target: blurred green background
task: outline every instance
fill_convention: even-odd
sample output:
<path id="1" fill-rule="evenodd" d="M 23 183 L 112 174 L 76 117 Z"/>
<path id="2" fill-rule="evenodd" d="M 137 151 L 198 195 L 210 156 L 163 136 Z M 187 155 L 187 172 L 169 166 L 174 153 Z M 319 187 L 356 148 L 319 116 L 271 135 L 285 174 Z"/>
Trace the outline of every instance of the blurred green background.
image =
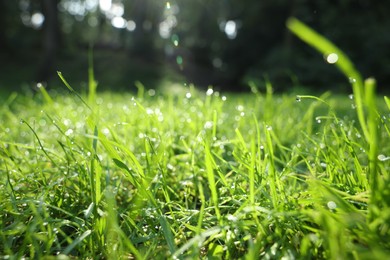
<path id="1" fill-rule="evenodd" d="M 377 80 L 380 91 L 385 91 L 390 84 L 390 1 L 366 0 L 189 0 L 164 1 L 154 0 L 0 0 L 0 88 L 5 91 L 13 91 L 31 87 L 39 81 L 51 88 L 63 87 L 55 72 L 60 70 L 74 88 L 86 88 L 88 64 L 88 49 L 93 46 L 95 71 L 100 90 L 134 90 L 136 81 L 142 82 L 146 88 L 155 88 L 168 84 L 194 84 L 199 87 L 213 86 L 225 91 L 249 91 L 249 81 L 264 88 L 264 78 L 269 78 L 276 91 L 287 91 L 294 87 L 305 87 L 315 91 L 332 90 L 336 92 L 350 92 L 349 84 L 337 69 L 319 54 L 296 38 L 288 31 L 285 25 L 287 19 L 293 15 L 324 35 L 347 53 L 364 77 L 374 76 Z"/>

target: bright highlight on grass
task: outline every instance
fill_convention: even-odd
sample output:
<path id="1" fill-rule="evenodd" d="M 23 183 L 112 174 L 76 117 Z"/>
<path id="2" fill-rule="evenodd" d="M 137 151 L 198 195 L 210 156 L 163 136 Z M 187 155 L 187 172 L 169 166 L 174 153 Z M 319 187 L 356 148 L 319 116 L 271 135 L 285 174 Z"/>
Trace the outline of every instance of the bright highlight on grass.
<path id="1" fill-rule="evenodd" d="M 188 86 L 175 95 L 145 88 L 140 82 L 135 83 L 139 91 L 135 94 L 97 93 L 93 69 L 89 70 L 89 94 L 80 94 L 68 83 L 63 74 L 58 73 L 68 92 L 55 95 L 40 85 L 38 96 L 13 95 L 1 105 L 0 122 L 0 259 L 65 259 L 262 259 L 386 259 L 390 249 L 390 201 L 389 148 L 386 144 L 390 142 L 389 119 L 390 103 L 387 97 L 382 105 L 375 97 L 375 80 L 363 81 L 340 50 L 297 20 L 290 20 L 288 26 L 298 36 L 325 53 L 337 53 L 336 65 L 349 77 L 353 77 L 353 97 L 324 94 L 319 97 L 308 95 L 274 95 L 271 83 L 265 80 L 267 93 L 260 93 L 255 85 L 251 86 L 253 94 L 232 95 L 209 89 L 204 92 Z"/>

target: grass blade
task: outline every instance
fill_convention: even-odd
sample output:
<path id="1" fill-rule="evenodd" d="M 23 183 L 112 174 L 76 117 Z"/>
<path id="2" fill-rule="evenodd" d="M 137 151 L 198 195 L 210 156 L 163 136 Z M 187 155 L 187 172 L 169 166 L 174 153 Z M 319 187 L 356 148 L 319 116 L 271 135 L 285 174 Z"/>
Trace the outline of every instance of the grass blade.
<path id="1" fill-rule="evenodd" d="M 67 255 L 68 254 L 79 244 L 93 232 L 90 230 L 86 230 L 82 235 L 77 238 L 68 246 L 67 246 L 63 252 L 63 254 Z"/>
<path id="2" fill-rule="evenodd" d="M 364 134 L 368 142 L 369 140 L 369 133 L 364 113 L 363 98 L 364 94 L 362 77 L 355 68 L 353 64 L 344 52 L 335 45 L 330 41 L 323 36 L 319 34 L 303 23 L 295 18 L 290 18 L 287 22 L 287 26 L 289 30 L 302 40 L 311 46 L 324 55 L 327 56 L 331 54 L 337 54 L 337 60 L 335 64 L 341 71 L 350 81 L 352 83 L 353 91 L 355 99 L 358 118 Z"/>

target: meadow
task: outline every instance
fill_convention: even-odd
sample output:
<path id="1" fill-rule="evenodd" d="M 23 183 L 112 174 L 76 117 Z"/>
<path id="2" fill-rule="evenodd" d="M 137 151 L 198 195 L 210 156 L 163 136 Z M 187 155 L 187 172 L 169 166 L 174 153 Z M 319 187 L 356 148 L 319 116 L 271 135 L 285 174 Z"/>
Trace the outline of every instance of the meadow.
<path id="1" fill-rule="evenodd" d="M 63 74 L 58 73 L 67 91 L 48 91 L 39 84 L 36 93 L 10 95 L 0 107 L 0 259 L 223 259 L 386 259 L 390 249 L 390 191 L 389 100 L 375 95 L 375 82 L 372 78 L 363 81 L 340 50 L 323 39 L 317 39 L 317 49 L 325 47 L 338 55 L 338 66 L 351 80 L 351 95 L 333 95 L 329 92 L 319 96 L 293 94 L 273 94 L 272 83 L 265 81 L 266 91 L 262 92 L 253 84 L 251 93 L 237 95 L 213 90 L 201 91 L 192 86 L 180 86 L 163 91 L 145 88 L 139 83 L 137 93 L 97 92 L 92 66 L 89 75 L 89 91 L 80 94 L 70 86 Z M 301 37 L 311 33 L 310 40 L 319 36 L 293 19 L 288 25 Z"/>

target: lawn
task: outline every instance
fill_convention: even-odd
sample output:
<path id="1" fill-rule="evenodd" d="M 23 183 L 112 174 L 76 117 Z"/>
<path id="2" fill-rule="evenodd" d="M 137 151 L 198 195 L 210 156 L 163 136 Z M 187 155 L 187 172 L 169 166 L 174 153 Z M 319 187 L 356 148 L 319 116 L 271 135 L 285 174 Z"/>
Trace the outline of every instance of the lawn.
<path id="1" fill-rule="evenodd" d="M 374 163 L 376 176 L 371 176 L 369 156 L 372 148 L 366 140 L 357 120 L 354 97 L 349 95 L 333 97 L 326 93 L 319 98 L 309 96 L 273 95 L 269 84 L 268 93 L 232 94 L 213 91 L 202 92 L 191 86 L 183 86 L 173 94 L 140 88 L 137 94 L 99 93 L 90 104 L 89 96 L 81 96 L 74 92 L 64 93 L 39 92 L 32 96 L 12 96 L 1 106 L 1 159 L 1 221 L 0 250 L 2 258 L 17 257 L 40 258 L 59 255 L 63 258 L 138 258 L 235 258 L 326 258 L 343 259 L 347 258 L 384 257 L 389 251 L 389 153 L 388 110 L 381 106 L 382 111 L 376 120 L 379 139 L 377 157 Z M 378 190 L 372 190 L 374 180 Z"/>
<path id="2" fill-rule="evenodd" d="M 275 95 L 268 81 L 265 94 L 253 85 L 251 93 L 237 94 L 219 92 L 212 89 L 201 91 L 192 86 L 174 86 L 164 90 L 146 89 L 138 82 L 138 93 L 97 92 L 93 72 L 89 72 L 89 92 L 81 94 L 75 91 L 60 72 L 65 91 L 48 91 L 41 85 L 35 93 L 13 94 L 3 101 L 0 110 L 0 259 L 200 259 L 259 259 L 386 259 L 390 250 L 390 161 L 389 100 L 375 97 L 375 80 L 363 81 L 340 51 L 326 41 L 316 47 L 334 50 L 339 60 L 336 65 L 351 79 L 351 95 L 337 96 L 328 93 L 318 96 L 294 94 Z M 301 37 L 309 32 L 292 21 L 290 27 L 301 30 Z"/>

